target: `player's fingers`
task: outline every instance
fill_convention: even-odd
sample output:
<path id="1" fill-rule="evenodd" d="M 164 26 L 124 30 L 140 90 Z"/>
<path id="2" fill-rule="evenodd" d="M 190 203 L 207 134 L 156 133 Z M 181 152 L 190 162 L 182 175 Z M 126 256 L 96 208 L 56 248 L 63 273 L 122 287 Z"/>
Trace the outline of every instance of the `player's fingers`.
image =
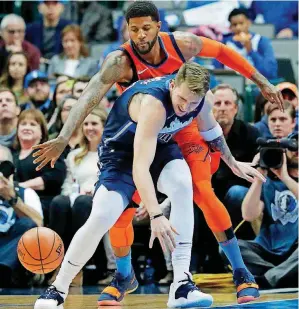
<path id="1" fill-rule="evenodd" d="M 159 234 L 157 236 L 158 238 L 163 251 L 165 254 L 167 252 L 163 237 L 161 236 L 163 235 Z"/>
<path id="2" fill-rule="evenodd" d="M 172 226 L 171 225 L 171 229 L 176 235 L 180 235 L 179 234 L 176 229 Z"/>
<path id="3" fill-rule="evenodd" d="M 169 237 L 173 247 L 174 249 L 176 247 L 176 243 L 175 238 L 172 231 L 169 231 L 168 234 Z"/>
<path id="4" fill-rule="evenodd" d="M 170 237 L 169 234 L 166 234 L 164 237 L 164 239 L 167 245 L 168 249 L 172 252 L 174 251 L 174 246 Z"/>
<path id="5" fill-rule="evenodd" d="M 47 165 L 47 163 L 51 160 L 47 158 L 36 168 L 36 171 L 38 171 L 42 169 L 43 167 Z"/>
<path id="6" fill-rule="evenodd" d="M 252 175 L 256 177 L 262 181 L 265 182 L 266 180 L 266 179 L 258 170 L 254 169 L 252 169 L 251 174 Z"/>
<path id="7" fill-rule="evenodd" d="M 53 168 L 54 168 L 56 162 L 58 158 L 59 157 L 56 157 L 52 159 L 50 164 L 52 169 Z"/>
<path id="8" fill-rule="evenodd" d="M 152 232 L 149 243 L 149 248 L 152 248 L 153 247 L 153 243 L 156 237 L 156 235 L 155 237 L 153 233 Z"/>
<path id="9" fill-rule="evenodd" d="M 281 91 L 279 91 L 278 94 L 278 98 L 280 107 L 282 112 L 284 112 L 284 101 Z"/>
<path id="10" fill-rule="evenodd" d="M 36 164 L 42 161 L 47 158 L 47 153 L 45 153 L 35 159 L 33 162 L 35 164 Z"/>
<path id="11" fill-rule="evenodd" d="M 45 151 L 45 149 L 41 149 L 37 151 L 32 154 L 32 157 L 36 157 L 42 155 Z"/>

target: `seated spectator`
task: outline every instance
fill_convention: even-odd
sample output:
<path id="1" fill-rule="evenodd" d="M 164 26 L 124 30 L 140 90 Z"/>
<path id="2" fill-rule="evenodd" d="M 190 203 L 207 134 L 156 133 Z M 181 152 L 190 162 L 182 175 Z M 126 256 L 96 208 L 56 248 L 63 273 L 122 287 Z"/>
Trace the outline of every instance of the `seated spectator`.
<path id="1" fill-rule="evenodd" d="M 49 130 L 50 135 L 50 139 L 56 138 L 60 132 L 69 115 L 71 109 L 72 109 L 73 105 L 77 103 L 77 98 L 73 97 L 75 96 L 68 95 L 66 96 L 65 96 L 59 108 L 58 109 L 57 118 L 53 124 L 53 125 Z M 79 144 L 82 138 L 82 129 L 78 128 L 72 135 L 67 146 L 66 147 L 62 155 L 66 158 L 70 151 L 71 151 L 79 147 Z"/>
<path id="2" fill-rule="evenodd" d="M 258 34 L 249 31 L 251 23 L 248 13 L 246 9 L 234 9 L 229 15 L 228 19 L 230 23 L 231 34 L 225 35 L 222 42 L 226 45 L 232 48 L 239 53 L 261 72 L 267 79 L 272 79 L 277 77 L 277 63 L 271 43 L 269 39 Z M 213 61 L 215 68 L 224 68 L 224 65 L 216 60 Z"/>
<path id="3" fill-rule="evenodd" d="M 88 78 L 77 78 L 74 83 L 73 86 L 72 91 L 72 95 L 76 97 L 78 99 L 81 95 L 84 89 L 87 85 L 88 84 L 90 79 Z"/>
<path id="4" fill-rule="evenodd" d="M 106 7 L 99 2 L 95 1 L 70 1 L 65 4 L 65 9 L 63 13 L 63 17 L 73 21 L 74 23 L 79 24 L 83 34 L 89 44 L 98 44 L 102 43 L 106 41 L 112 41 L 114 37 L 113 24 L 112 14 L 111 10 Z"/>
<path id="5" fill-rule="evenodd" d="M 284 112 L 281 111 L 278 106 L 272 104 L 268 106 L 266 113 L 268 121 L 268 125 L 272 138 L 280 139 L 286 137 L 293 132 L 295 125 L 295 110 L 293 105 L 288 101 L 284 101 Z M 242 221 L 241 206 L 243 200 L 248 191 L 248 187 L 243 185 L 235 185 L 230 187 L 225 197 L 225 205 L 227 205 L 229 211 L 231 216 L 232 222 L 235 227 Z M 238 239 L 251 239 L 255 236 L 252 229 L 251 225 L 244 223 L 242 227 L 238 233 Z"/>
<path id="6" fill-rule="evenodd" d="M 45 73 L 38 71 L 33 71 L 26 75 L 25 80 L 24 88 L 27 89 L 27 93 L 29 98 L 29 101 L 22 105 L 21 104 L 21 109 L 24 110 L 35 108 L 41 111 L 44 115 L 47 120 L 51 117 L 54 111 L 55 107 L 51 100 L 50 86 L 47 75 Z"/>
<path id="7" fill-rule="evenodd" d="M 67 175 L 62 188 L 62 195 L 56 196 L 52 201 L 49 208 L 50 216 L 49 227 L 58 233 L 62 238 L 67 247 L 74 234 L 78 231 L 86 221 L 90 214 L 92 206 L 92 196 L 94 192 L 94 186 L 97 181 L 97 172 L 98 156 L 97 149 L 102 137 L 103 128 L 107 117 L 106 112 L 101 108 L 96 108 L 87 117 L 83 123 L 83 134 L 79 148 L 70 152 L 66 159 L 67 171 Z M 83 275 L 82 270 L 76 283 L 82 286 Z M 115 262 L 108 259 L 108 267 L 112 265 L 112 270 L 116 269 Z M 114 256 L 110 245 L 110 251 L 107 257 Z M 105 237 L 103 242 L 109 242 L 109 237 Z M 74 186 L 78 188 L 77 192 L 74 192 Z M 106 251 L 109 246 L 105 246 Z"/>
<path id="8" fill-rule="evenodd" d="M 258 96 L 255 115 L 255 123 L 258 116 L 256 115 L 261 111 L 259 110 L 263 109 L 263 113 L 262 111 L 263 116 L 261 120 L 254 124 L 255 127 L 259 130 L 260 134 L 264 137 L 269 138 L 273 137 L 269 129 L 268 125 L 268 121 L 266 113 L 266 111 L 271 103 L 265 100 L 261 94 Z M 289 101 L 294 106 L 295 110 L 295 126 L 294 131 L 298 132 L 298 90 L 295 84 L 290 83 L 286 82 L 284 82 L 277 85 L 278 88 L 281 92 L 284 99 L 285 100 Z"/>
<path id="9" fill-rule="evenodd" d="M 28 97 L 25 91 L 24 86 L 24 82 L 25 76 L 29 71 L 27 55 L 22 52 L 14 52 L 9 55 L 7 59 L 7 63 L 3 73 L 0 79 L 0 86 L 8 88 L 12 90 L 15 94 L 17 98 L 19 104 L 21 105 L 28 101 Z"/>
<path id="10" fill-rule="evenodd" d="M 71 95 L 74 82 L 75 81 L 71 79 L 67 79 L 67 80 L 57 83 L 53 94 L 53 100 L 52 102 L 55 107 L 59 107 L 61 104 L 61 103 L 65 96 L 70 95 Z"/>
<path id="11" fill-rule="evenodd" d="M 11 148 L 13 144 L 16 135 L 16 131 L 19 112 L 20 114 L 20 109 L 17 103 L 17 99 L 15 95 L 11 90 L 3 88 L 4 89 L 0 89 L 0 145 L 5 146 Z"/>
<path id="12" fill-rule="evenodd" d="M 31 188 L 35 190 L 41 199 L 45 221 L 44 222 L 47 226 L 48 219 L 49 205 L 53 197 L 60 194 L 62 185 L 66 175 L 66 167 L 63 158 L 59 158 L 53 169 L 49 166 L 42 169 L 43 170 L 36 171 L 36 165 L 33 163 L 34 159 L 32 155 L 32 146 L 48 141 L 48 134 L 46 121 L 42 113 L 36 109 L 31 109 L 22 112 L 19 117 L 17 126 L 16 151 L 14 154 L 14 161 L 16 168 L 16 181 L 18 181 L 20 186 L 27 188 Z"/>
<path id="13" fill-rule="evenodd" d="M 259 131 L 261 135 L 261 137 L 270 138 L 273 136 L 270 132 L 268 125 L 268 120 L 267 116 L 266 111 L 268 107 L 271 103 L 265 99 L 263 95 L 261 93 L 257 96 L 255 106 L 254 125 Z"/>
<path id="14" fill-rule="evenodd" d="M 258 170 L 266 176 L 267 181 L 264 183 L 257 178 L 252 184 L 242 203 L 242 213 L 243 217 L 246 221 L 251 222 L 263 214 L 262 223 L 260 231 L 256 238 L 252 241 L 239 240 L 240 250 L 245 263 L 261 288 L 277 288 L 298 287 L 298 151 L 294 152 L 287 150 L 286 154 L 283 154 L 283 163 L 281 167 L 277 169 L 264 170 L 260 168 Z M 288 137 L 296 139 L 298 145 L 298 133 L 293 133 Z M 252 163 L 256 163 L 260 160 L 258 154 Z"/>
<path id="15" fill-rule="evenodd" d="M 251 125 L 235 118 L 238 111 L 238 94 L 236 90 L 229 85 L 225 84 L 221 84 L 212 90 L 215 97 L 213 111 L 215 118 L 222 128 L 227 143 L 233 155 L 238 161 L 251 162 L 257 151 L 256 139 L 260 136 L 258 130 Z M 240 178 L 233 174 L 226 164 L 221 160 L 218 171 L 214 174 L 212 182 L 216 194 L 219 199 L 223 201 L 225 195 L 230 187 L 236 184 L 247 186 L 249 185 L 247 181 Z"/>
<path id="16" fill-rule="evenodd" d="M 259 14 L 265 23 L 274 24 L 275 28 L 276 38 L 289 38 L 298 37 L 298 6 L 296 1 L 252 1 L 250 9 L 249 8 L 251 19 L 254 21 Z"/>
<path id="17" fill-rule="evenodd" d="M 34 274 L 27 272 L 24 267 L 20 264 L 17 254 L 18 241 L 25 232 L 37 226 L 42 226 L 43 218 L 43 214 L 40 200 L 35 191 L 29 188 L 25 189 L 14 183 L 13 179 L 15 170 L 12 161 L 12 155 L 9 149 L 0 145 L 0 171 L 1 175 L 0 180 L 0 261 L 0 288 L 15 286 L 24 287 L 29 286 L 33 283 Z"/>
<path id="18" fill-rule="evenodd" d="M 63 30 L 61 34 L 62 38 L 63 52 L 59 55 L 55 55 L 50 61 L 48 69 L 48 74 L 51 78 L 55 74 L 64 74 L 68 76 L 76 78 L 81 76 L 85 76 L 92 77 L 98 70 L 98 61 L 90 57 L 88 57 L 89 53 L 84 41 L 79 25 L 67 25 Z"/>
<path id="19" fill-rule="evenodd" d="M 71 23 L 71 21 L 65 20 L 60 18 L 64 8 L 63 1 L 39 1 L 38 7 L 39 11 L 42 16 L 42 20 L 37 21 L 32 23 L 27 26 L 26 33 L 26 39 L 33 44 L 39 48 L 44 58 L 49 59 L 55 55 L 61 53 L 62 51 L 61 32 L 64 27 Z"/>
<path id="20" fill-rule="evenodd" d="M 25 29 L 26 25 L 22 17 L 14 14 L 9 14 L 4 17 L 1 22 L 1 30 L 0 51 L 0 60 L 1 58 L 0 67 L 0 74 L 1 74 L 8 55 L 12 52 L 24 52 L 28 59 L 28 64 L 30 71 L 38 69 L 40 64 L 40 52 L 38 48 L 30 43 L 24 39 L 25 33 Z"/>

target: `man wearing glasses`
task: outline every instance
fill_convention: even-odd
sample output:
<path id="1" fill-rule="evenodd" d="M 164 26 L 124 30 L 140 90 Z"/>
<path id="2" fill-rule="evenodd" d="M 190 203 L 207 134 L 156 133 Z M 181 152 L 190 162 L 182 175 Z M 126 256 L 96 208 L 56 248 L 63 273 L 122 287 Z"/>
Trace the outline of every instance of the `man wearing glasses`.
<path id="1" fill-rule="evenodd" d="M 26 26 L 23 18 L 17 15 L 13 14 L 9 14 L 4 17 L 1 22 L 0 27 L 1 35 L 2 39 L 0 41 L 0 73 L 1 73 L 6 62 L 7 57 L 9 53 L 17 52 L 21 51 L 25 52 L 28 58 L 30 70 L 35 70 L 39 68 L 41 55 L 39 49 L 24 39 L 25 35 L 25 30 Z"/>

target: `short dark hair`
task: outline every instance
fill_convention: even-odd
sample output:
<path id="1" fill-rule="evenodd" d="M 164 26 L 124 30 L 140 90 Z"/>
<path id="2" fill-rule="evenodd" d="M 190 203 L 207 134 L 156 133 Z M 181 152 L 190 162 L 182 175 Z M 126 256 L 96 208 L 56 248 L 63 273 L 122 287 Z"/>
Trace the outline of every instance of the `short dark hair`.
<path id="1" fill-rule="evenodd" d="M 250 19 L 249 14 L 247 9 L 241 8 L 235 8 L 237 9 L 233 9 L 230 13 L 228 17 L 228 21 L 231 22 L 231 18 L 238 15 L 243 15 L 248 19 Z"/>
<path id="2" fill-rule="evenodd" d="M 135 1 L 130 5 L 126 11 L 125 16 L 127 23 L 129 23 L 130 18 L 141 17 L 145 17 L 149 16 L 151 17 L 153 21 L 160 21 L 160 19 L 158 9 L 153 2 L 149 1 Z"/>

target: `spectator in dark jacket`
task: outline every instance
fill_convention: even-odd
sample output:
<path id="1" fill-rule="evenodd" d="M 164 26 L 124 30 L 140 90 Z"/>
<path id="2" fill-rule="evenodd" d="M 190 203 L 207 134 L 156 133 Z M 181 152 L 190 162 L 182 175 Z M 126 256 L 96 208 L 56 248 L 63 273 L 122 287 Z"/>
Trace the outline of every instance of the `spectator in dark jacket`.
<path id="1" fill-rule="evenodd" d="M 234 49 L 250 62 L 254 66 L 266 77 L 269 79 L 277 78 L 277 63 L 271 43 L 269 39 L 258 34 L 249 31 L 251 23 L 247 10 L 243 9 L 234 9 L 229 15 L 228 19 L 230 23 L 231 34 L 224 36 L 222 42 L 226 45 Z M 214 64 L 216 68 L 224 68 L 223 64 L 219 63 L 218 61 L 214 60 Z"/>
<path id="2" fill-rule="evenodd" d="M 42 15 L 42 20 L 29 24 L 26 30 L 26 39 L 40 49 L 43 57 L 49 59 L 53 56 L 62 52 L 61 32 L 64 27 L 71 23 L 71 21 L 61 19 L 60 16 L 62 14 L 64 6 L 60 1 L 41 1 L 38 7 L 39 11 Z"/>
<path id="3" fill-rule="evenodd" d="M 1 22 L 1 35 L 2 39 L 0 41 L 0 75 L 7 60 L 9 53 L 14 52 L 24 52 L 28 59 L 28 63 L 30 71 L 34 70 L 39 68 L 40 62 L 40 53 L 39 49 L 28 41 L 24 40 L 25 34 L 25 30 L 26 26 L 24 21 L 22 17 L 14 14 L 9 14 L 4 17 Z"/>

